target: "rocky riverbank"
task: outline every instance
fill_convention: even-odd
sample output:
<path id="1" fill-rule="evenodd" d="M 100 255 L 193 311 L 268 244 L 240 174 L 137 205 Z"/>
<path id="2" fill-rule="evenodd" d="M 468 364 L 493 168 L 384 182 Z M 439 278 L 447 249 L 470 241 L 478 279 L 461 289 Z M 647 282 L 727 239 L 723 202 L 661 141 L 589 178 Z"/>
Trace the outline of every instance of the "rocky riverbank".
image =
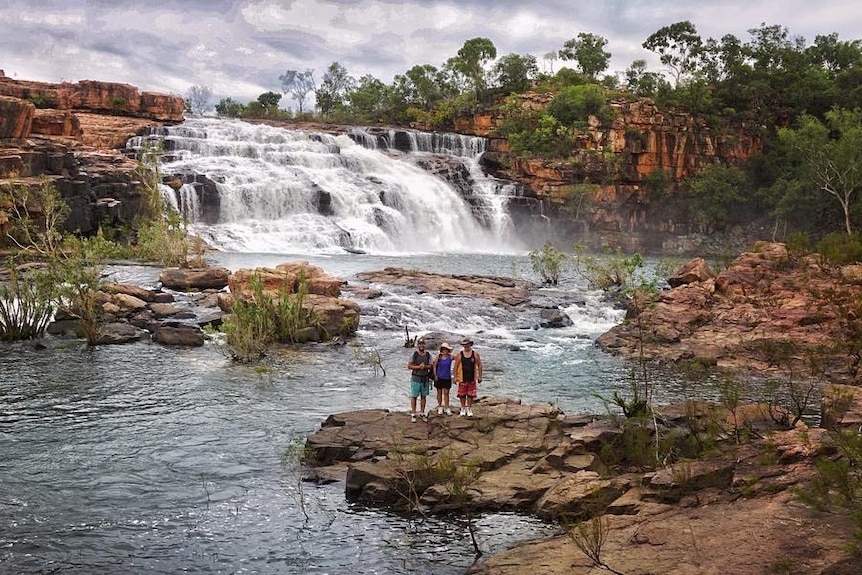
<path id="1" fill-rule="evenodd" d="M 707 426 L 718 423 L 718 446 L 708 457 L 678 461 L 647 471 L 621 462 L 632 446 L 626 424 L 609 416 L 570 417 L 551 406 L 524 405 L 516 400 L 483 396 L 476 404 L 474 418 L 431 414 L 427 422 L 411 423 L 406 414 L 372 409 L 330 416 L 308 440 L 312 478 L 318 481 L 343 481 L 348 499 L 413 514 L 453 514 L 464 520 L 474 513 L 500 511 L 529 513 L 565 525 L 596 516 L 606 532 L 599 559 L 617 572 L 629 575 L 647 574 L 860 573 L 860 564 L 843 549 L 853 530 L 847 515 L 818 512 L 800 502 L 793 491 L 816 476 L 815 462 L 834 455 L 835 449 L 824 429 L 798 425 L 792 429 L 778 429 L 765 406 L 748 405 L 729 410 L 703 404 L 668 405 L 656 411 L 656 424 L 661 434 L 680 438 L 697 434 L 705 438 Z M 468 572 L 487 575 L 552 574 L 601 572 L 562 528 L 560 536 L 524 543 L 478 563 Z M 862 394 L 854 387 L 854 403 L 842 422 L 858 421 L 862 411 Z M 750 440 L 735 442 L 741 428 L 748 429 Z M 848 391 L 834 387 L 830 395 Z"/>

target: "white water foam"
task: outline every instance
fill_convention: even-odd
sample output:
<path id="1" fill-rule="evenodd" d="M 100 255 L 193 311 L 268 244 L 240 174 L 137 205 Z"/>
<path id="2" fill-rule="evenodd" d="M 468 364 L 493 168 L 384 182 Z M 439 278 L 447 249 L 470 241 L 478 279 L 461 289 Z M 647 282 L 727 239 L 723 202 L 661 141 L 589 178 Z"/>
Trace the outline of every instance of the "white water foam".
<path id="1" fill-rule="evenodd" d="M 436 134 L 436 145 L 426 135 L 415 136 L 417 151 L 435 145 L 462 154 L 475 184 L 471 193 L 479 198 L 484 224 L 477 220 L 467 201 L 448 182 L 405 160 L 410 154 L 397 155 L 359 145 L 347 135 L 336 136 L 226 120 L 196 119 L 166 130 L 172 159 L 161 166 L 162 174 L 178 173 L 204 175 L 216 183 L 220 200 L 219 222 L 207 225 L 200 220 L 201 208 L 191 185 L 181 188 L 171 204 L 182 210 L 192 230 L 220 250 L 257 253 L 338 253 L 358 251 L 381 254 L 397 254 L 421 252 L 512 253 L 524 250 L 512 235 L 498 184 L 484 176 L 478 165 L 478 156 L 484 149 L 483 139 L 443 138 Z"/>

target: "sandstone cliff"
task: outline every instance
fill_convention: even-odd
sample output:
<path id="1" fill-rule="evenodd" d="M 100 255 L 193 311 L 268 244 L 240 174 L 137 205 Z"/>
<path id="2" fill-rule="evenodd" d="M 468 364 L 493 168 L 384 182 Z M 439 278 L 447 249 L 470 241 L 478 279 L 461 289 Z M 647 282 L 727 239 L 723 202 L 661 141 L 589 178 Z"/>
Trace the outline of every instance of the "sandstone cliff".
<path id="1" fill-rule="evenodd" d="M 70 205 L 71 212 L 64 226 L 67 230 L 90 234 L 102 223 L 120 225 L 130 222 L 141 209 L 140 183 L 136 174 L 137 162 L 126 157 L 121 151 L 128 139 L 151 126 L 183 121 L 183 99 L 176 96 L 139 91 L 136 87 L 125 84 L 90 81 L 55 84 L 15 80 L 7 77 L 0 70 L 0 183 L 28 187 L 38 186 L 44 179 L 53 184 Z M 40 206 L 32 205 L 27 208 L 34 218 L 39 218 Z"/>
<path id="2" fill-rule="evenodd" d="M 697 239 L 684 238 L 698 231 L 697 227 L 669 209 L 667 203 L 661 205 L 647 197 L 645 179 L 657 170 L 661 170 L 675 183 L 711 165 L 719 163 L 737 165 L 763 150 L 764 141 L 757 127 L 741 122 L 727 122 L 717 129 L 690 114 L 660 111 L 649 98 L 613 100 L 609 103 L 615 117 L 609 125 L 604 125 L 592 115 L 572 157 L 557 161 L 521 157 L 510 154 L 508 144 L 496 131 L 504 118 L 499 115 L 482 115 L 456 120 L 456 131 L 490 137 L 490 149 L 482 159 L 487 170 L 495 174 L 524 184 L 524 195 L 546 201 L 550 214 L 559 214 L 563 223 L 569 222 L 565 232 L 576 232 L 596 244 L 609 243 L 631 250 L 692 252 L 698 250 Z M 522 95 L 522 106 L 532 109 L 543 109 L 552 99 L 553 95 L 528 93 Z M 749 246 L 752 238 L 744 238 Z M 594 184 L 585 188 L 584 183 Z"/>

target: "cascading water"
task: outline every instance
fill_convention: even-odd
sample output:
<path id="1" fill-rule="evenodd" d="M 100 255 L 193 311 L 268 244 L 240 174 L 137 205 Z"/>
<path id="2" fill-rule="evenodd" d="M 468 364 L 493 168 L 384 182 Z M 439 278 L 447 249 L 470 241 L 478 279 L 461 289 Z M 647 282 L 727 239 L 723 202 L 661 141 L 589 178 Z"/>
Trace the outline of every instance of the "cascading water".
<path id="1" fill-rule="evenodd" d="M 483 175 L 477 160 L 484 150 L 484 140 L 450 134 L 426 134 L 415 132 L 391 132 L 391 138 L 376 137 L 361 131 L 339 135 L 292 130 L 237 121 L 197 119 L 161 131 L 168 154 L 160 169 L 164 175 L 181 174 L 186 183 L 176 191 L 165 185 L 163 191 L 171 204 L 182 211 L 193 232 L 221 250 L 262 253 L 339 253 L 354 251 L 388 254 L 424 252 L 522 252 L 505 210 L 507 187 Z M 199 181 L 210 181 L 217 191 L 217 217 L 204 221 L 205 203 L 200 200 Z M 448 170 L 458 174 L 456 185 L 439 175 Z M 140 147 L 144 138 L 134 138 L 127 144 L 131 148 Z M 410 141 L 406 146 L 398 138 Z"/>

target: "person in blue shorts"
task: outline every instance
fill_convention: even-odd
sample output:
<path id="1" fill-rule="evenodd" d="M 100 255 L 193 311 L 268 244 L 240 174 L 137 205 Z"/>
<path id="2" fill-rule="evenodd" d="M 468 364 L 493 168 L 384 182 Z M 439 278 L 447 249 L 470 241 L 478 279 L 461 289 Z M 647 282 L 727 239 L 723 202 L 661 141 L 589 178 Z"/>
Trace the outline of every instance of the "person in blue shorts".
<path id="1" fill-rule="evenodd" d="M 430 383 L 432 375 L 432 358 L 430 353 L 426 349 L 426 344 L 425 340 L 420 338 L 417 342 L 417 348 L 413 353 L 406 367 L 411 370 L 410 391 L 410 415 L 412 423 L 416 421 L 417 413 L 417 399 L 419 399 L 420 416 L 423 420 L 427 418 L 425 411 L 426 407 L 426 398 L 430 391 Z"/>

